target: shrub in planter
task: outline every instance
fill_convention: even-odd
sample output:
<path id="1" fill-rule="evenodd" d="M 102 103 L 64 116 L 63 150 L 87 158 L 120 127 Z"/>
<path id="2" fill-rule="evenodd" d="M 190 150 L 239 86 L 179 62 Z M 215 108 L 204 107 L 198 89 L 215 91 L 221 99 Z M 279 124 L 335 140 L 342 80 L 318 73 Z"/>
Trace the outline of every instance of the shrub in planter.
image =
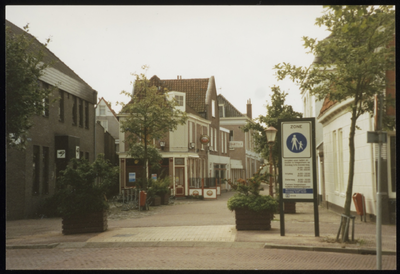
<path id="1" fill-rule="evenodd" d="M 169 176 L 164 177 L 164 178 L 152 181 L 151 188 L 154 190 L 155 194 L 161 197 L 161 204 L 163 205 L 167 205 L 169 204 L 170 188 L 171 183 L 170 178 Z"/>
<path id="2" fill-rule="evenodd" d="M 107 196 L 112 195 L 110 192 L 118 178 L 118 168 L 114 167 L 104 159 L 104 155 L 100 154 L 95 161 L 91 164 L 85 159 L 72 159 L 66 169 L 63 171 L 58 179 L 58 189 L 54 196 L 57 206 L 57 211 L 63 219 L 63 234 L 94 232 L 99 232 L 107 229 L 107 223 L 106 212 L 109 207 L 107 200 Z M 82 227 L 86 229 L 78 230 Z"/>
<path id="3" fill-rule="evenodd" d="M 269 176 L 269 174 L 260 175 L 258 172 L 253 177 L 247 180 L 240 179 L 235 183 L 228 182 L 237 193 L 228 200 L 227 205 L 229 210 L 235 211 L 236 227 L 239 230 L 268 230 L 271 228 L 270 223 L 274 216 L 274 212 L 278 209 L 278 202 L 272 197 L 268 195 L 260 195 L 261 187 L 261 182 Z"/>

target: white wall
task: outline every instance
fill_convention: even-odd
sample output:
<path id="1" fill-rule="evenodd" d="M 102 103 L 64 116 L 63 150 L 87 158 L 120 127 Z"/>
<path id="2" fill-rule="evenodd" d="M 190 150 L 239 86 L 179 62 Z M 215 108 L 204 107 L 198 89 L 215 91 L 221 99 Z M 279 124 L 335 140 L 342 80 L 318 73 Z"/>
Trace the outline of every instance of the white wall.
<path id="1" fill-rule="evenodd" d="M 351 114 L 347 112 L 342 111 L 333 118 L 328 123 L 324 124 L 323 130 L 324 150 L 325 172 L 325 181 L 327 201 L 342 207 L 344 207 L 349 171 L 349 144 L 350 122 Z M 372 144 L 367 143 L 366 132 L 371 130 L 371 119 L 368 114 L 364 114 L 357 120 L 357 124 L 362 130 L 356 130 L 355 141 L 355 163 L 353 187 L 353 193 L 361 193 L 365 196 L 366 204 L 366 210 L 368 214 L 375 214 L 375 172 L 374 163 L 372 155 Z M 343 171 L 344 191 L 339 191 L 335 190 L 335 184 L 334 179 L 336 170 L 334 170 L 334 156 L 332 134 L 334 130 L 338 131 L 338 129 L 342 129 L 343 133 L 342 137 L 343 151 Z M 354 203 L 352 201 L 351 210 L 355 211 Z"/>

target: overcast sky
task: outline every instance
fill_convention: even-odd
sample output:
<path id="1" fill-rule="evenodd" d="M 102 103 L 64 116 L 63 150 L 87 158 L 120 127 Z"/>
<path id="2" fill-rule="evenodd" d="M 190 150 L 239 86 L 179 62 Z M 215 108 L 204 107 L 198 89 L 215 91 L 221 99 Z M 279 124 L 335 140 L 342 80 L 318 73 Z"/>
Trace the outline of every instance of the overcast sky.
<path id="1" fill-rule="evenodd" d="M 50 37 L 49 49 L 94 89 L 98 91 L 98 98 L 104 97 L 108 101 L 112 102 L 114 110 L 119 111 L 120 107 L 114 106 L 117 101 L 128 102 L 128 97 L 119 94 L 122 90 L 131 91 L 132 72 L 140 73 L 142 65 L 149 65 L 148 78 L 156 75 L 161 79 L 176 79 L 179 74 L 183 79 L 215 77 L 217 92 L 225 97 L 241 112 L 246 113 L 246 100 L 251 99 L 253 106 L 253 118 L 266 114 L 266 104 L 270 101 L 271 87 L 276 85 L 289 94 L 286 103 L 293 106 L 296 111 L 303 112 L 299 88 L 289 80 L 278 82 L 274 76 L 274 65 L 285 61 L 298 66 L 309 66 L 315 58 L 303 47 L 302 36 L 323 39 L 329 35 L 325 28 L 316 26 L 315 19 L 323 14 L 323 6 L 6 6 L 6 19 L 21 28 L 29 23 L 30 33 L 43 43 Z"/>

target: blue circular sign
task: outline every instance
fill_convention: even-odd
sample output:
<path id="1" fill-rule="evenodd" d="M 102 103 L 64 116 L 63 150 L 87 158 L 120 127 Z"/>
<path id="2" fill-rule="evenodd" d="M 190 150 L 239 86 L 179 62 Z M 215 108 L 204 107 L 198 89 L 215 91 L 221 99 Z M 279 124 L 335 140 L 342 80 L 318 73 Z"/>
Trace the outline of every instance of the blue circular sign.
<path id="1" fill-rule="evenodd" d="M 294 153 L 299 153 L 303 151 L 307 146 L 307 140 L 305 136 L 302 134 L 297 132 L 289 135 L 286 142 L 286 145 L 289 150 Z"/>

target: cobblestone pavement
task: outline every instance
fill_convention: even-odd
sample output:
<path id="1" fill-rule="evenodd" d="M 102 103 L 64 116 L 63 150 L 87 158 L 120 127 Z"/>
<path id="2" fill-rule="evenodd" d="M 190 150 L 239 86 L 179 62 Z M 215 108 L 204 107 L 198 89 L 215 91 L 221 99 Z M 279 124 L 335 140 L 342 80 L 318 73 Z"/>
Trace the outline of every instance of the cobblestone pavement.
<path id="1" fill-rule="evenodd" d="M 6 250 L 6 269 L 38 269 L 45 270 L 52 269 L 59 270 L 82 269 L 124 269 L 139 270 L 143 269 L 152 270 L 260 270 L 369 270 L 377 269 L 375 256 L 337 253 L 288 250 L 273 250 L 257 248 L 183 247 L 136 247 L 134 248 L 88 248 L 72 249 L 68 248 L 62 249 L 34 249 Z M 396 256 L 382 256 L 383 270 L 396 270 Z"/>

